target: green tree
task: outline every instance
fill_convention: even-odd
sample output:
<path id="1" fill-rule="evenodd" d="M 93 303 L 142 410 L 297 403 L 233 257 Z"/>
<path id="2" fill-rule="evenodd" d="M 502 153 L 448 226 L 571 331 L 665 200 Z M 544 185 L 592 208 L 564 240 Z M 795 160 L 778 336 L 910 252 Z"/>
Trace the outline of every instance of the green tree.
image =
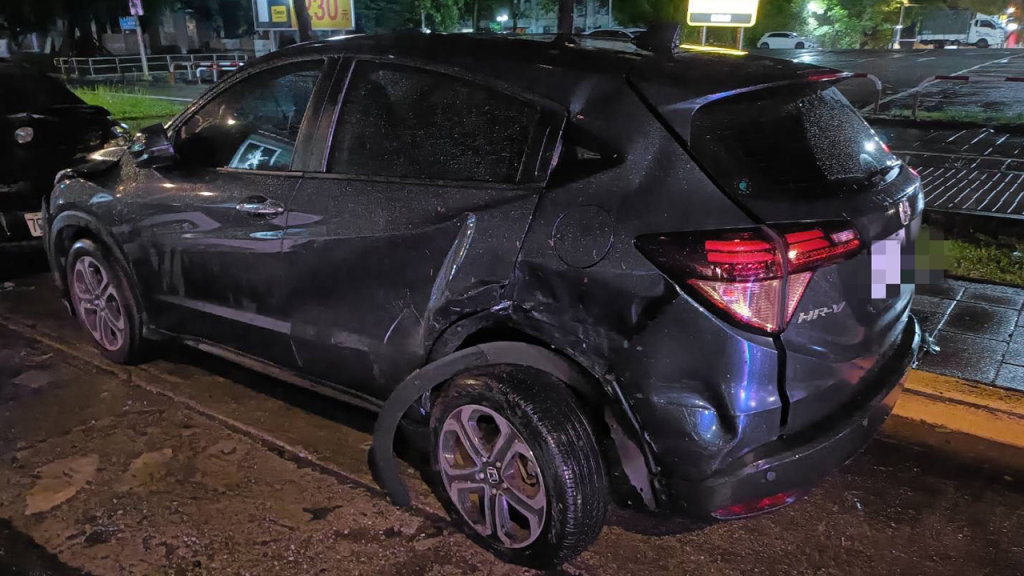
<path id="1" fill-rule="evenodd" d="M 427 27 L 434 31 L 443 32 L 450 32 L 455 30 L 458 26 L 463 6 L 462 0 L 416 0 L 415 5 L 416 9 L 426 14 L 427 18 Z"/>

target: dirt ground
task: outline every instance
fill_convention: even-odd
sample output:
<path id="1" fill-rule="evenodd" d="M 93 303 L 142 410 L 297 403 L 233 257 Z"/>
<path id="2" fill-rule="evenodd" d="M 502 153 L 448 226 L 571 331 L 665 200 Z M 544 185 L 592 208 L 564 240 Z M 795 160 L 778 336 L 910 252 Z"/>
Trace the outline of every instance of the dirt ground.
<path id="1" fill-rule="evenodd" d="M 524 574 L 530 571 L 500 563 L 452 528 L 412 469 L 406 471 L 418 507 L 405 510 L 393 508 L 372 483 L 366 465 L 370 415 L 173 345 L 161 348 L 146 365 L 126 369 L 107 364 L 89 347 L 71 320 L 63 315 L 46 276 L 22 278 L 0 294 L 0 519 L 0 574 L 275 574 Z M 1024 482 L 1014 473 L 967 466 L 939 454 L 925 452 L 880 439 L 801 501 L 783 510 L 750 520 L 706 526 L 614 509 L 598 542 L 561 573 L 617 576 L 628 574 L 923 574 L 1024 575 Z"/>

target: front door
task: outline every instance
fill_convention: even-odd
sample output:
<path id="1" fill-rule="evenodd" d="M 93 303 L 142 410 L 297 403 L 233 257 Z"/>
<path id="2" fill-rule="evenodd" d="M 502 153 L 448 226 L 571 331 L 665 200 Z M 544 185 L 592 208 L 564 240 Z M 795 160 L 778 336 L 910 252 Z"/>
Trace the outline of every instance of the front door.
<path id="1" fill-rule="evenodd" d="M 252 72 L 226 87 L 176 126 L 173 136 L 178 159 L 172 166 L 143 172 L 136 199 L 134 265 L 144 286 L 151 323 L 169 332 L 208 340 L 287 367 L 295 364 L 282 304 L 284 277 L 281 250 L 287 206 L 302 179 L 294 165 L 301 149 L 302 125 L 326 60 L 318 59 L 290 63 Z"/>
<path id="2" fill-rule="evenodd" d="M 290 205 L 284 251 L 293 289 L 287 297 L 293 344 L 305 372 L 369 396 L 384 398 L 392 386 L 423 363 L 434 336 L 453 320 L 498 305 L 543 186 L 566 114 L 541 103 L 457 76 L 407 64 L 359 60 L 353 65 L 320 174 L 307 174 Z"/>

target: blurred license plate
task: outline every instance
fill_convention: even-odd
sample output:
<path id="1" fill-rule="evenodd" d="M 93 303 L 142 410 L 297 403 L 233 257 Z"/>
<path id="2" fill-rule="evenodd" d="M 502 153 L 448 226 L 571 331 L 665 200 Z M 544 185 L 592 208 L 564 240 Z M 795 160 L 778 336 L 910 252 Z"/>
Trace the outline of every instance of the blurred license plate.
<path id="1" fill-rule="evenodd" d="M 897 286 L 901 285 L 902 269 L 902 247 L 906 242 L 906 230 L 901 228 L 898 232 L 889 237 L 873 243 L 871 247 L 871 297 L 875 299 L 882 299 L 887 298 L 891 291 L 886 288 L 890 286 Z"/>
<path id="2" fill-rule="evenodd" d="M 30 232 L 33 237 L 40 237 L 43 235 L 42 220 L 42 212 L 36 212 L 34 213 L 25 213 L 24 216 L 25 220 Z"/>

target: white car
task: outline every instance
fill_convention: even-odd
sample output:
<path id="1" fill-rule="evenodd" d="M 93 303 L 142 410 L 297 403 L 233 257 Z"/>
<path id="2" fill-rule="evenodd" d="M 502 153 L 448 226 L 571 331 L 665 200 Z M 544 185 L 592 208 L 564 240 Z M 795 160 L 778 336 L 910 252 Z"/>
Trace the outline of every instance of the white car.
<path id="1" fill-rule="evenodd" d="M 756 45 L 763 49 L 814 49 L 818 48 L 817 43 L 813 40 L 800 36 L 793 32 L 770 32 L 763 35 Z"/>
<path id="2" fill-rule="evenodd" d="M 581 35 L 591 38 L 610 39 L 629 40 L 645 30 L 644 28 L 603 28 L 587 31 Z"/>

